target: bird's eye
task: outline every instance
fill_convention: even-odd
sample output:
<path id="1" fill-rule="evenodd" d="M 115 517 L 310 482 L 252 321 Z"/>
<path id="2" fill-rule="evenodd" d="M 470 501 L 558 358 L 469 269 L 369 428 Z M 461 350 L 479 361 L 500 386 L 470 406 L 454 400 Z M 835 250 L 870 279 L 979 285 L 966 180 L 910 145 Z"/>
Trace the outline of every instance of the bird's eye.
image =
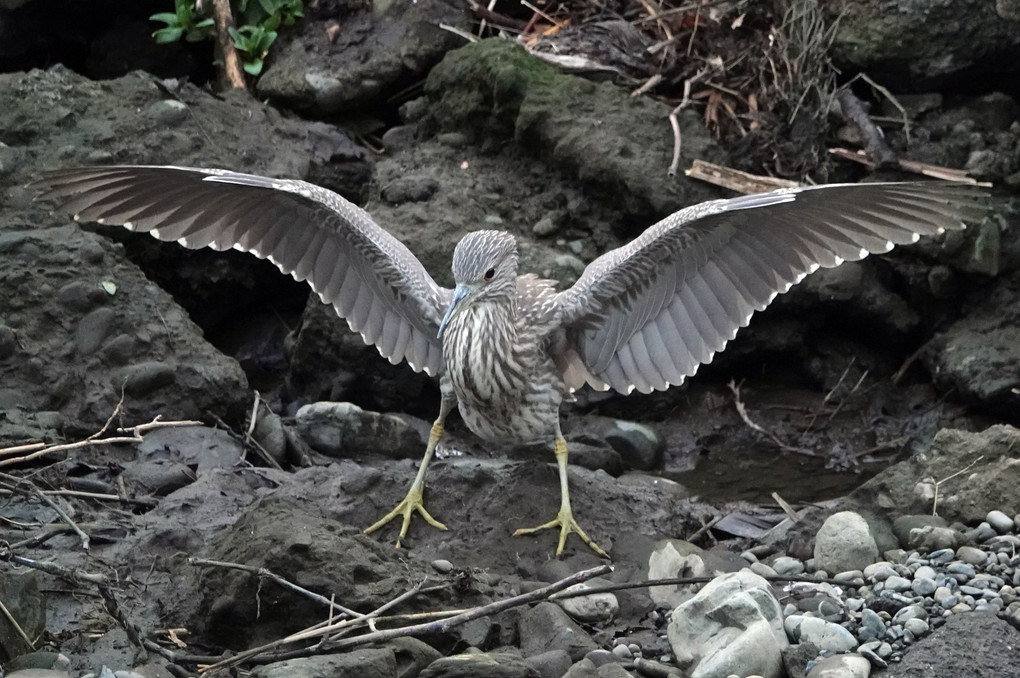
<path id="1" fill-rule="evenodd" d="M 495 269 L 490 267 L 483 275 L 483 281 L 487 282 L 491 281 L 495 275 Z"/>

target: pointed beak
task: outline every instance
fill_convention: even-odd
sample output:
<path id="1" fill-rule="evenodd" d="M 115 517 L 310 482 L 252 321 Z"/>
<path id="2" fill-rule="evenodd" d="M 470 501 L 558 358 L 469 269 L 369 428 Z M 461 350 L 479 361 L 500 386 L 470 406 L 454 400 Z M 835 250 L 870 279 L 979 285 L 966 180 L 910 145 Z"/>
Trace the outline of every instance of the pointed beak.
<path id="1" fill-rule="evenodd" d="M 465 285 L 457 285 L 454 291 L 453 297 L 438 330 L 437 337 L 441 339 L 445 330 L 451 319 L 458 304 L 470 295 L 472 291 L 471 288 Z"/>

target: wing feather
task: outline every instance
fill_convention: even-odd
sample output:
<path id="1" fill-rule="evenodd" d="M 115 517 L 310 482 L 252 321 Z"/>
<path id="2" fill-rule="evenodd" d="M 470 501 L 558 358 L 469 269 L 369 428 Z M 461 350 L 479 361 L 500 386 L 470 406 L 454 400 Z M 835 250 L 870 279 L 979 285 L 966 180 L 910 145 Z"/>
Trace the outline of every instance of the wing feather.
<path id="1" fill-rule="evenodd" d="M 134 231 L 147 232 L 164 241 L 178 241 L 189 247 L 235 248 L 268 259 L 297 280 L 307 280 L 315 292 L 369 342 L 379 341 L 382 354 L 395 363 L 406 359 L 415 370 L 439 375 L 443 368 L 442 350 L 435 333 L 453 291 L 438 286 L 407 248 L 376 224 L 367 213 L 333 192 L 303 181 L 281 180 L 226 171 L 164 166 L 115 166 L 58 170 L 47 173 L 30 185 L 40 196 L 73 211 L 79 220 L 123 225 Z"/>
<path id="2" fill-rule="evenodd" d="M 619 391 L 661 389 L 693 375 L 700 364 L 708 363 L 748 321 L 755 310 L 763 310 L 774 298 L 818 268 L 834 266 L 947 230 L 957 229 L 984 216 L 987 193 L 979 187 L 941 182 L 824 185 L 709 202 L 679 211 L 645 231 L 631 243 L 601 256 L 589 265 L 574 286 L 555 297 L 560 327 L 567 338 L 564 346 L 589 373 L 588 382 L 596 387 L 604 383 Z"/>

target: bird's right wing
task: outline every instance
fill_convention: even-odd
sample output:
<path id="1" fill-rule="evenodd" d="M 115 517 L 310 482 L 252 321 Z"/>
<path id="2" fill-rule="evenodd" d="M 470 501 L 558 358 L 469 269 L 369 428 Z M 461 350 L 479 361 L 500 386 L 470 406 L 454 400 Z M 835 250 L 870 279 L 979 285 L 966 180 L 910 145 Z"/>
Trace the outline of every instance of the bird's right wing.
<path id="1" fill-rule="evenodd" d="M 818 186 L 712 201 L 681 210 L 653 226 L 630 243 L 592 261 L 572 288 L 560 293 L 555 301 L 567 343 L 559 348 L 561 369 L 571 389 L 586 381 L 597 389 L 610 387 L 625 394 L 635 389 L 646 393 L 680 383 L 713 358 L 757 312 L 812 271 L 860 258 L 949 229 L 963 228 L 963 222 L 980 220 L 985 211 L 986 192 L 976 187 L 942 182 Z"/>
<path id="2" fill-rule="evenodd" d="M 436 375 L 443 370 L 442 346 L 437 337 L 438 326 L 453 291 L 438 286 L 419 261 L 403 244 L 376 224 L 366 212 L 330 190 L 303 181 L 275 179 L 226 171 L 165 166 L 111 166 L 50 171 L 28 186 L 42 198 L 53 200 L 80 220 L 119 225 L 191 248 L 237 249 L 267 259 L 299 281 L 305 280 L 367 344 L 372 344 L 394 365 L 405 359 L 414 370 Z"/>

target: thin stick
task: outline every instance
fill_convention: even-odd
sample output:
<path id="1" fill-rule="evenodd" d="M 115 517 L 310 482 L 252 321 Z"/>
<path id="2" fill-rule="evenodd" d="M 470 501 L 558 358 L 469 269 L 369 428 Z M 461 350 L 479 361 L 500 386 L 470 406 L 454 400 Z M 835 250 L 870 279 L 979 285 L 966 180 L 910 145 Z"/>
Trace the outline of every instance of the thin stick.
<path id="1" fill-rule="evenodd" d="M 237 563 L 193 557 L 187 559 L 188 564 L 201 567 L 215 567 L 241 570 L 262 577 L 271 579 L 281 587 L 297 593 L 319 603 L 327 605 L 331 610 L 335 610 L 350 617 L 359 618 L 367 616 L 338 604 L 333 603 L 323 596 L 297 585 L 266 569 Z"/>
<path id="2" fill-rule="evenodd" d="M 749 428 L 766 436 L 773 442 L 783 450 L 812 456 L 812 452 L 793 447 L 784 442 L 775 435 L 753 421 L 748 414 L 744 405 L 740 397 L 740 386 L 731 379 L 727 386 L 733 394 L 735 407 L 740 417 Z"/>
<path id="3" fill-rule="evenodd" d="M 843 88 L 835 94 L 843 116 L 858 129 L 865 141 L 865 151 L 869 158 L 880 167 L 884 167 L 896 164 L 897 159 L 896 155 L 886 142 L 881 132 L 868 115 L 862 103 L 849 88 Z"/>
<path id="4" fill-rule="evenodd" d="M 365 619 L 372 617 L 418 593 L 425 581 L 423 581 L 367 615 L 354 619 L 343 620 L 330 626 L 320 623 L 309 628 L 281 639 L 275 640 L 261 646 L 247 650 L 203 668 L 200 672 L 211 673 L 256 658 L 278 647 L 303 640 L 317 637 L 325 633 L 329 633 L 356 624 L 363 625 Z M 288 658 L 313 654 L 310 648 L 305 648 L 295 653 L 288 653 Z M 316 649 L 322 648 L 325 644 L 320 642 L 315 645 Z"/>
<path id="5" fill-rule="evenodd" d="M 772 492 L 771 495 L 790 520 L 795 523 L 799 522 L 799 518 L 796 512 L 777 492 Z"/>
<path id="6" fill-rule="evenodd" d="M 127 443 L 136 443 L 142 440 L 144 435 L 150 431 L 162 428 L 193 426 L 201 426 L 202 422 L 189 420 L 177 421 L 161 421 L 161 417 L 157 416 L 151 422 L 133 427 L 116 429 L 118 433 L 130 435 L 117 436 L 106 438 L 90 438 L 72 443 L 52 445 L 47 445 L 28 455 L 4 459 L 0 459 L 0 468 L 33 460 L 37 458 L 57 452 L 83 448 L 88 446 Z M 18 450 L 26 446 L 18 446 L 20 447 L 0 449 L 0 456 L 5 456 L 12 453 L 11 450 Z"/>
<path id="7" fill-rule="evenodd" d="M 59 489 L 55 490 L 40 490 L 41 494 L 52 496 L 66 496 L 98 500 L 99 501 L 113 501 L 145 507 L 152 508 L 158 505 L 158 500 L 151 498 L 135 498 L 123 497 L 114 494 L 98 493 L 76 490 Z M 0 494 L 10 493 L 10 490 L 0 490 Z"/>
<path id="8" fill-rule="evenodd" d="M 693 84 L 705 76 L 708 72 L 708 68 L 703 68 L 690 78 L 685 81 L 683 97 L 681 101 L 673 110 L 669 115 L 669 119 L 674 135 L 674 144 L 672 161 L 668 169 L 667 173 L 669 177 L 675 176 L 678 170 L 680 159 L 682 139 L 677 116 L 677 114 L 692 103 L 690 95 Z"/>
<path id="9" fill-rule="evenodd" d="M 1 599 L 0 601 L 0 610 L 18 634 L 26 644 L 29 649 L 33 651 L 37 649 L 34 643 L 28 636 L 12 613 L 11 613 Z"/>
<path id="10" fill-rule="evenodd" d="M 576 573 L 555 583 L 528 593 L 488 604 L 446 619 L 395 629 L 379 631 L 354 638 L 345 639 L 333 644 L 331 649 L 343 649 L 399 637 L 448 632 L 452 628 L 481 617 L 495 614 L 511 608 L 548 598 L 553 594 L 574 585 L 611 572 L 613 568 L 607 564 Z"/>
<path id="11" fill-rule="evenodd" d="M 936 481 L 933 499 L 933 506 L 932 515 L 937 516 L 937 505 L 939 488 L 944 483 L 966 472 L 975 465 L 982 460 L 984 455 L 981 455 L 976 458 L 967 466 L 953 474 L 939 481 Z"/>
<path id="12" fill-rule="evenodd" d="M 57 513 L 60 518 L 79 536 L 84 550 L 89 551 L 90 538 L 61 507 L 54 500 L 47 496 L 32 482 L 26 478 L 20 478 L 4 473 L 0 473 L 0 479 L 10 483 L 11 491 L 27 496 L 35 497 L 41 500 Z M 21 486 L 27 484 L 27 488 Z"/>
<path id="13" fill-rule="evenodd" d="M 220 85 L 225 89 L 246 87 L 245 77 L 241 65 L 240 60 L 229 32 L 229 28 L 234 28 L 234 22 L 230 6 L 229 0 L 212 0 L 212 5 L 217 37 L 217 46 L 223 58 L 223 70 L 220 74 Z"/>

